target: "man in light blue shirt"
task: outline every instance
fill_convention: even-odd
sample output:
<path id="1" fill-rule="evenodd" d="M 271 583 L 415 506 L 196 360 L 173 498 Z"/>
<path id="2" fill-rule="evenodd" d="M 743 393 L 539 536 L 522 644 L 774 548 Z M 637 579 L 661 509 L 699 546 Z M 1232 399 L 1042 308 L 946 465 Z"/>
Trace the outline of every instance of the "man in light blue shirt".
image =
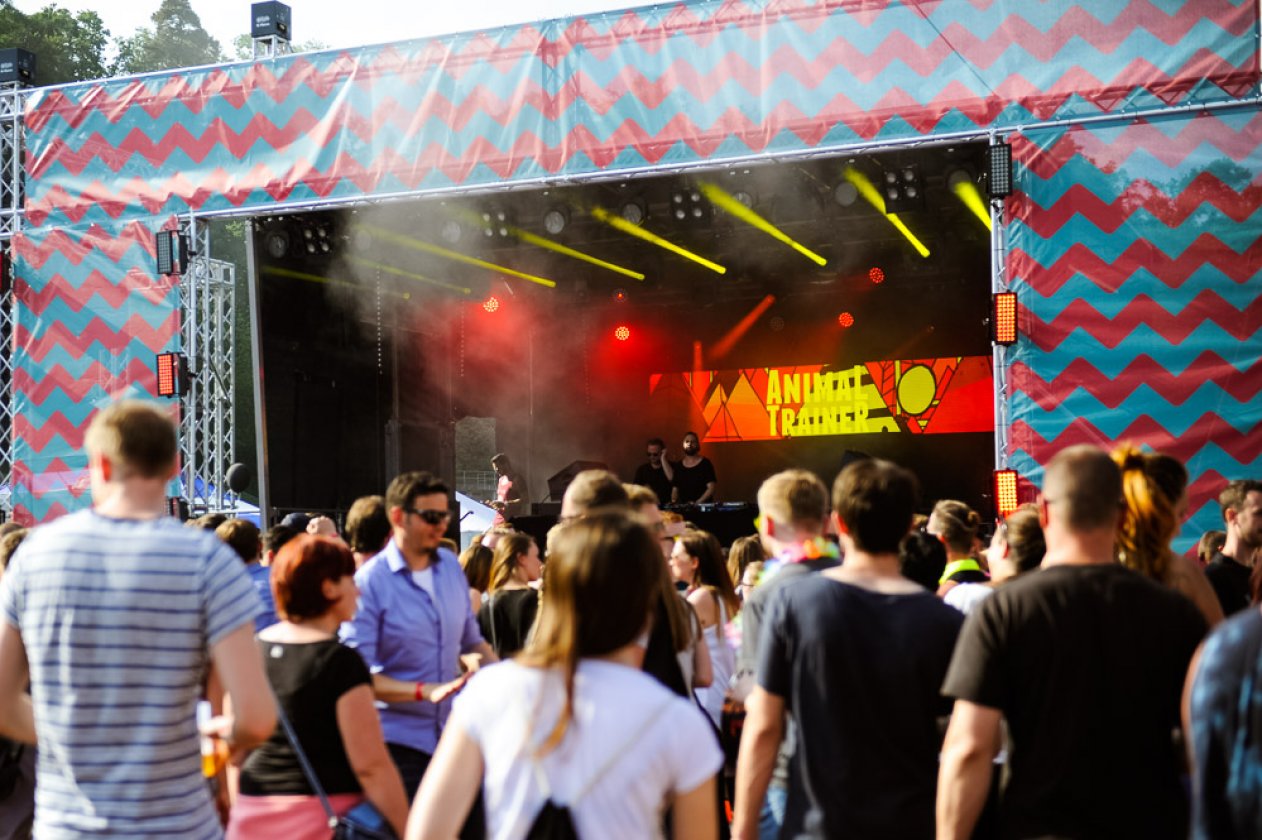
<path id="1" fill-rule="evenodd" d="M 463 685 L 467 675 L 461 675 L 461 655 L 479 653 L 483 662 L 496 662 L 496 656 L 481 635 L 470 605 L 467 581 L 454 553 L 439 546 L 451 517 L 447 486 L 427 472 L 407 472 L 394 479 L 386 492 L 386 505 L 394 536 L 383 550 L 364 564 L 354 576 L 361 595 L 355 620 L 343 626 L 343 641 L 358 650 L 373 674 L 373 684 L 386 743 L 402 776 L 410 799 L 414 796 L 449 715 L 452 697 Z"/>

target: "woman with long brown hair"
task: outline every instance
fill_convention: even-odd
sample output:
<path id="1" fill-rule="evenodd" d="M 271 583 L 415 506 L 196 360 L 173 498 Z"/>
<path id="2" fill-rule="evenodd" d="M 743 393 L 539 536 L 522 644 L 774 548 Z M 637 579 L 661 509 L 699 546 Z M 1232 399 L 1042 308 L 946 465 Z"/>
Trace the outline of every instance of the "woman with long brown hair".
<path id="1" fill-rule="evenodd" d="M 677 539 L 671 555 L 671 571 L 675 580 L 687 586 L 687 600 L 693 607 L 700 622 L 710 657 L 712 685 L 696 688 L 695 695 L 716 726 L 720 725 L 722 707 L 731 677 L 735 669 L 735 653 L 728 640 L 728 625 L 740 609 L 741 603 L 724 562 L 721 547 L 713 535 L 703 531 L 689 530 Z"/>
<path id="2" fill-rule="evenodd" d="M 1191 559 L 1174 553 L 1170 545 L 1178 530 L 1187 508 L 1187 470 L 1181 462 L 1169 455 L 1144 452 L 1133 444 L 1121 444 L 1110 454 L 1121 470 L 1125 505 L 1117 542 L 1118 560 L 1124 565 L 1185 594 L 1199 608 L 1211 628 L 1223 619 L 1222 608 L 1203 570 Z"/>
<path id="3" fill-rule="evenodd" d="M 537 544 L 532 536 L 521 532 L 502 536 L 496 546 L 490 572 L 486 598 L 477 614 L 482 634 L 501 659 L 513 656 L 522 649 L 535 621 L 539 603 L 539 592 L 530 585 L 540 578 L 542 567 Z"/>
<path id="4" fill-rule="evenodd" d="M 708 726 L 697 708 L 639 670 L 660 576 L 661 554 L 650 532 L 624 512 L 602 511 L 566 525 L 557 536 L 545 572 L 546 592 L 533 636 L 519 658 L 479 671 L 459 696 L 420 789 L 408 823 L 407 839 L 454 838 L 479 788 L 483 784 L 489 838 L 521 837 L 540 815 L 565 807 L 579 837 L 609 839 L 659 837 L 661 814 L 671 804 L 675 838 L 715 838 L 714 775 L 723 760 Z"/>

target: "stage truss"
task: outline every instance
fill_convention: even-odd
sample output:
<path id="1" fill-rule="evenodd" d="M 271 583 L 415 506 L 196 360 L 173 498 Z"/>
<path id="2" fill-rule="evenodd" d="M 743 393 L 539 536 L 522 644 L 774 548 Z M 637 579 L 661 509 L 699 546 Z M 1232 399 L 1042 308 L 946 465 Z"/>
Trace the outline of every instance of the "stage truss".
<path id="1" fill-rule="evenodd" d="M 14 452 L 15 393 L 13 379 L 13 350 L 16 303 L 13 291 L 11 256 L 12 237 L 22 230 L 23 128 L 22 117 L 27 89 L 22 83 L 6 83 L 0 86 L 0 201 L 0 251 L 4 256 L 5 276 L 0 276 L 0 488 L 0 507 L 7 521 L 12 512 L 12 488 Z"/>

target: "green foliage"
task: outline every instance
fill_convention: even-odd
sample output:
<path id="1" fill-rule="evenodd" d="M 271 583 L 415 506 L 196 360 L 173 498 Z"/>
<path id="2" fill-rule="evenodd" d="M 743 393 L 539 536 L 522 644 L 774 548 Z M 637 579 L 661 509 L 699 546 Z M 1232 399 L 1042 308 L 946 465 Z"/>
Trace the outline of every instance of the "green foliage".
<path id="1" fill-rule="evenodd" d="M 164 0 L 151 18 L 153 26 L 140 28 L 133 36 L 118 38 L 118 55 L 113 68 L 116 74 L 139 73 L 219 63 L 224 59 L 220 44 L 202 28 L 200 20 L 189 4 L 189 0 Z"/>
<path id="2" fill-rule="evenodd" d="M 10 0 L 0 0 L 0 48 L 20 47 L 35 53 L 37 60 L 37 84 L 42 86 L 100 78 L 108 75 L 104 54 L 110 34 L 95 11 L 85 11 L 75 14 L 52 5 L 32 14 L 26 14 L 15 8 Z"/>

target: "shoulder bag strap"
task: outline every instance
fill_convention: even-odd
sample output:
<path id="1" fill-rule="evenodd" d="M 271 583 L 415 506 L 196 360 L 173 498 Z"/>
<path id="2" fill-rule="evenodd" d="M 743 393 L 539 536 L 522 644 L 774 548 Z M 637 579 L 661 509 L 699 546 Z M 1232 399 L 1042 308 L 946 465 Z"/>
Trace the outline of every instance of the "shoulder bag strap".
<path id="1" fill-rule="evenodd" d="M 317 795 L 326 814 L 330 828 L 335 827 L 338 819 L 300 743 L 279 701 L 276 704 L 278 721 L 282 727 L 308 782 Z"/>
<path id="2" fill-rule="evenodd" d="M 499 655 L 499 647 L 497 637 L 497 631 L 494 612 L 494 605 L 498 592 L 490 595 L 487 599 L 487 603 L 489 622 L 491 630 L 492 642 L 492 646 L 497 656 Z"/>

